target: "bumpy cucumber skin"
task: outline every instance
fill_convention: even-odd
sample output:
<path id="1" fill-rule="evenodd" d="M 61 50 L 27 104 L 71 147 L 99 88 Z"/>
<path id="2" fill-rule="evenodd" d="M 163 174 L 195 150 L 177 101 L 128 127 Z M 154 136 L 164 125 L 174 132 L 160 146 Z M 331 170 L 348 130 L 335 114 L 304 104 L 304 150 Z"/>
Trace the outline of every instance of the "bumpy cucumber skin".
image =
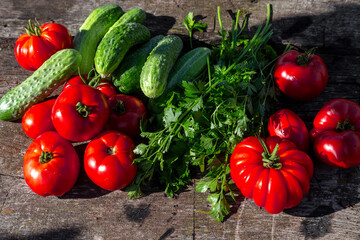
<path id="1" fill-rule="evenodd" d="M 135 8 L 136 9 L 132 9 L 127 12 L 124 13 L 113 25 L 110 29 L 110 30 L 115 27 L 123 24 L 130 23 L 135 22 L 133 23 L 138 23 L 142 24 L 146 19 L 146 13 L 145 11 L 141 9 Z"/>
<path id="2" fill-rule="evenodd" d="M 185 54 L 177 60 L 175 64 L 171 70 L 170 75 L 169 73 L 168 83 L 166 87 L 166 91 L 169 91 L 177 85 L 182 83 L 182 81 L 190 81 L 196 77 L 197 75 L 201 73 L 207 64 L 207 56 L 211 54 L 211 49 L 204 47 L 200 47 L 193 49 Z"/>
<path id="3" fill-rule="evenodd" d="M 149 40 L 151 35 L 147 27 L 141 24 L 137 23 L 126 23 L 113 28 L 109 31 L 108 31 L 99 44 L 96 51 L 95 60 L 95 65 L 96 71 L 100 74 L 104 76 L 109 76 L 120 64 L 128 50 L 135 45 L 145 42 Z"/>
<path id="4" fill-rule="evenodd" d="M 124 13 L 120 6 L 110 4 L 112 5 L 106 5 L 99 7 L 92 12 L 91 13 L 80 28 L 74 39 L 74 49 L 78 50 L 81 54 L 83 58 L 82 62 L 80 66 L 80 70 L 81 74 L 88 74 L 94 65 L 94 59 L 96 48 L 98 44 L 110 28 Z"/>
<path id="5" fill-rule="evenodd" d="M 152 98 L 156 98 L 162 95 L 166 87 L 167 83 L 167 79 L 171 69 L 175 63 L 183 47 L 183 43 L 180 37 L 173 35 L 168 35 L 162 39 L 149 55 L 142 69 L 140 80 L 140 85 L 141 89 L 145 96 Z"/>
<path id="6" fill-rule="evenodd" d="M 35 71 L 23 82 L 5 94 L 0 100 L 0 120 L 11 121 L 21 118 L 28 109 L 35 104 L 43 100 L 47 97 L 58 87 L 62 84 L 70 77 L 77 72 L 78 68 L 80 65 L 82 58 L 81 54 L 77 50 L 71 49 L 65 49 L 57 52 L 44 62 L 40 68 Z"/>
<path id="7" fill-rule="evenodd" d="M 164 37 L 163 35 L 157 35 L 141 46 L 129 54 L 125 56 L 125 57 L 119 67 L 113 72 L 112 77 L 112 81 L 114 86 L 118 88 L 120 92 L 127 94 L 132 93 L 139 92 L 141 91 L 140 86 L 140 77 L 142 69 L 149 54 Z"/>

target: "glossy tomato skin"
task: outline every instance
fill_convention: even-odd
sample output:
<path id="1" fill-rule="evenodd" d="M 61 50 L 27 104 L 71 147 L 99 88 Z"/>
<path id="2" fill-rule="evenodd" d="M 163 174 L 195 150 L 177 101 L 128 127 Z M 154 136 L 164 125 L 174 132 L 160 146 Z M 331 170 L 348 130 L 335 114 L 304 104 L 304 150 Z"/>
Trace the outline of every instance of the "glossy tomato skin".
<path id="1" fill-rule="evenodd" d="M 41 32 L 40 36 L 35 35 L 23 34 L 18 38 L 15 44 L 15 56 L 19 64 L 24 68 L 31 71 L 35 71 L 37 69 L 52 55 L 56 52 L 60 50 L 68 48 L 72 48 L 72 38 L 70 33 L 67 28 L 60 24 L 56 23 L 46 23 L 41 26 Z"/>
<path id="2" fill-rule="evenodd" d="M 264 167 L 262 154 L 264 149 L 257 137 L 249 137 L 245 139 L 236 146 L 230 160 L 231 177 L 244 196 L 248 198 L 253 198 L 255 203 L 260 207 L 264 207 L 267 212 L 274 214 L 281 212 L 286 208 L 290 208 L 299 204 L 304 196 L 309 192 L 310 180 L 313 174 L 313 162 L 306 153 L 298 149 L 294 143 L 286 139 L 282 139 L 277 136 L 273 136 L 266 139 L 266 144 L 271 154 L 278 142 L 279 146 L 277 153 L 279 157 L 278 163 L 281 163 L 281 168 L 277 169 L 270 167 Z"/>
<path id="3" fill-rule="evenodd" d="M 58 96 L 52 110 L 52 120 L 55 128 L 62 137 L 74 142 L 86 141 L 96 136 L 104 128 L 109 116 L 109 108 L 106 97 L 98 90 L 88 85 L 77 85 L 65 90 Z"/>
<path id="4" fill-rule="evenodd" d="M 102 188 L 107 190 L 112 191 L 124 188 L 132 182 L 136 175 L 137 170 L 135 165 L 132 165 L 135 155 L 133 151 L 135 147 L 133 140 L 128 136 L 122 133 L 115 131 L 105 131 L 91 141 L 86 148 L 84 158 L 84 165 L 86 173 L 93 182 Z"/>
<path id="5" fill-rule="evenodd" d="M 80 162 L 77 154 L 71 143 L 63 138 L 57 133 L 53 131 L 48 131 L 40 135 L 31 143 L 24 156 L 23 171 L 25 180 L 29 187 L 37 194 L 45 197 L 50 195 L 61 196 L 70 190 L 74 185 L 78 177 L 80 168 Z M 47 152 L 52 153 L 52 158 L 46 163 L 40 163 L 39 160 L 41 157 L 42 152 Z"/>
<path id="6" fill-rule="evenodd" d="M 316 157 L 325 163 L 331 166 L 335 166 L 344 168 L 348 168 L 356 166 L 360 164 L 360 108 L 359 104 L 349 100 L 336 98 L 330 101 L 323 106 L 316 116 L 313 123 L 313 129 L 309 132 L 313 141 L 313 147 Z"/>
<path id="7" fill-rule="evenodd" d="M 301 101 L 307 101 L 312 99 L 318 96 L 322 93 L 326 86 L 328 81 L 328 72 L 325 64 L 321 57 L 317 55 L 312 55 L 309 59 L 307 65 L 302 65 L 298 64 L 298 59 L 300 55 L 304 55 L 294 50 L 289 50 L 281 55 L 277 61 L 275 65 L 274 75 L 274 79 L 278 87 L 284 94 L 293 99 Z"/>
<path id="8" fill-rule="evenodd" d="M 106 98 L 108 98 L 116 94 L 117 93 L 115 88 L 111 82 L 109 80 L 105 79 L 102 79 L 98 82 L 100 83 L 96 86 L 94 87 L 104 94 Z M 62 91 L 64 91 L 70 87 L 73 86 L 80 85 L 84 85 L 88 84 L 84 82 L 84 80 L 87 81 L 87 76 L 83 75 L 81 77 L 79 76 L 75 76 L 69 79 L 64 86 Z"/>
<path id="9" fill-rule="evenodd" d="M 51 115 L 52 108 L 55 102 L 55 99 L 51 99 L 37 104 L 28 109 L 25 113 L 22 119 L 22 127 L 26 135 L 33 139 L 37 137 L 41 134 L 47 131 L 55 131 L 55 129 L 52 122 Z"/>
<path id="10" fill-rule="evenodd" d="M 146 109 L 144 105 L 141 100 L 133 96 L 121 94 L 117 94 L 109 98 L 108 100 L 110 111 L 110 116 L 107 125 L 107 130 L 114 130 L 122 132 L 128 135 L 133 138 L 140 134 L 140 125 L 142 120 L 146 120 Z"/>
<path id="11" fill-rule="evenodd" d="M 292 111 L 288 109 L 281 109 L 271 115 L 268 121 L 268 129 L 270 136 L 278 136 L 283 139 L 287 139 L 291 141 L 296 144 L 298 148 L 306 152 L 309 147 L 309 134 L 306 126 L 304 122 L 297 114 Z"/>

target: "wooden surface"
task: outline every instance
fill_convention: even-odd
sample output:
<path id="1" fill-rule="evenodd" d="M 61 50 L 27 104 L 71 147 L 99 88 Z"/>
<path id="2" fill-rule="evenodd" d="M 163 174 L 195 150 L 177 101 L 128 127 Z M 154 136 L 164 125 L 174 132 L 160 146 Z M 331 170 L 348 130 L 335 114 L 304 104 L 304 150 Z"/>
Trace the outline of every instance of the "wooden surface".
<path id="1" fill-rule="evenodd" d="M 23 133 L 20 122 L 8 122 L 0 121 L 0 239 L 168 239 L 352 239 L 360 239 L 360 174 L 359 167 L 348 169 L 330 168 L 314 159 L 315 169 L 309 193 L 298 206 L 276 215 L 271 215 L 256 206 L 251 199 L 239 198 L 230 215 L 223 223 L 217 223 L 209 214 L 209 206 L 206 200 L 207 194 L 195 193 L 193 184 L 174 198 L 165 197 L 159 186 L 153 185 L 147 189 L 148 195 L 140 199 L 128 200 L 127 193 L 120 191 L 108 192 L 99 188 L 92 183 L 83 171 L 73 189 L 62 197 L 41 197 L 33 193 L 25 183 L 22 172 L 22 164 L 24 153 L 32 140 Z M 135 8 L 141 8 L 147 11 L 146 25 L 153 34 L 178 34 L 184 39 L 185 47 L 189 45 L 185 27 L 179 24 L 189 11 L 193 11 L 195 15 L 201 15 L 208 26 L 207 32 L 195 34 L 195 44 L 215 43 L 218 39 L 216 34 L 219 29 L 216 16 L 216 5 L 221 6 L 225 29 L 231 27 L 231 17 L 240 8 L 244 14 L 251 13 L 249 27 L 250 33 L 266 19 L 266 3 L 272 3 L 274 35 L 271 42 L 280 50 L 288 42 L 300 48 L 318 47 L 318 54 L 323 57 L 329 71 L 329 83 L 322 95 L 311 101 L 303 103 L 291 101 L 283 97 L 277 107 L 285 107 L 291 109 L 304 119 L 309 129 L 316 113 L 330 98 L 343 97 L 360 103 L 360 2 L 356 0 L 293 0 L 281 1 L 245 0 L 229 1 L 198 0 L 103 1 L 67 0 L 59 1 L 1 0 L 0 8 L 0 97 L 24 80 L 32 73 L 18 66 L 13 53 L 16 39 L 22 32 L 28 20 L 36 18 L 40 23 L 57 22 L 66 25 L 73 36 L 90 12 L 100 5 L 112 3 L 119 4 L 125 11 Z M 85 145 L 75 146 L 79 154 L 84 153 Z"/>

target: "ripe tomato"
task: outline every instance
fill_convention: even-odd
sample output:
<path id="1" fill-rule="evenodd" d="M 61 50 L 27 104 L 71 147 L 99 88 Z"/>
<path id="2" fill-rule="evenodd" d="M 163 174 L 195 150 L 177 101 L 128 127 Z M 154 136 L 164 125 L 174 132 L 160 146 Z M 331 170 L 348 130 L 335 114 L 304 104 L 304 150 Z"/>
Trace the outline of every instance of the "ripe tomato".
<path id="1" fill-rule="evenodd" d="M 52 111 L 52 120 L 55 128 L 61 136 L 71 141 L 77 142 L 89 140 L 97 135 L 104 128 L 109 116 L 109 107 L 106 98 L 99 90 L 87 85 L 77 85 L 79 86 L 74 86 L 62 92 L 57 98 Z"/>
<path id="2" fill-rule="evenodd" d="M 57 133 L 53 131 L 49 131 L 40 135 L 31 143 L 24 156 L 23 171 L 25 180 L 29 187 L 36 193 L 45 197 L 50 195 L 61 196 L 73 187 L 78 177 L 80 169 L 80 162 L 77 154 L 71 143 L 63 138 Z"/>
<path id="3" fill-rule="evenodd" d="M 67 82 L 64 86 L 62 91 L 66 90 L 67 89 L 72 86 L 79 85 L 85 85 L 89 84 L 97 89 L 104 94 L 106 98 L 108 98 L 116 94 L 116 90 L 112 83 L 108 80 L 106 79 L 102 79 L 94 86 L 89 83 L 92 81 L 88 82 L 87 81 L 87 77 L 84 75 L 80 76 L 75 76 L 69 79 Z"/>
<path id="4" fill-rule="evenodd" d="M 56 52 L 60 50 L 68 48 L 72 48 L 72 38 L 70 33 L 67 28 L 60 24 L 56 23 L 48 23 L 44 24 L 40 27 L 33 24 L 29 21 L 29 26 L 30 27 L 26 28 L 27 32 L 26 34 L 22 34 L 17 40 L 15 46 L 15 56 L 19 64 L 24 68 L 28 70 L 33 71 L 37 69 L 52 55 Z"/>
<path id="5" fill-rule="evenodd" d="M 55 129 L 52 122 L 51 115 L 52 108 L 55 102 L 55 99 L 51 99 L 37 104 L 28 109 L 25 113 L 22 119 L 22 127 L 26 135 L 33 139 L 34 139 L 42 133 L 48 131 L 55 131 Z"/>
<path id="6" fill-rule="evenodd" d="M 281 109 L 276 112 L 270 116 L 268 123 L 268 129 L 270 136 L 278 136 L 283 139 L 287 139 L 291 141 L 296 144 L 298 148 L 306 152 L 309 146 L 309 134 L 306 126 L 302 119 L 292 111 L 288 109 Z"/>
<path id="7" fill-rule="evenodd" d="M 356 166 L 360 164 L 360 108 L 359 104 L 349 100 L 337 98 L 339 99 L 334 99 L 325 104 L 317 114 L 313 123 L 313 128 L 310 132 L 312 138 L 314 142 L 313 146 L 316 157 L 325 163 L 331 166 L 335 166 L 347 168 Z"/>
<path id="8" fill-rule="evenodd" d="M 328 72 L 324 62 L 320 56 L 306 53 L 302 54 L 295 50 L 291 50 L 282 54 L 277 61 L 275 65 L 274 79 L 278 87 L 284 94 L 293 99 L 302 101 L 306 101 L 316 97 L 322 93 L 327 84 L 328 78 Z"/>
<path id="9" fill-rule="evenodd" d="M 298 205 L 309 190 L 310 180 L 313 174 L 313 165 L 312 161 L 306 153 L 298 149 L 295 144 L 286 139 L 282 139 L 276 136 L 266 138 L 266 144 L 255 137 L 249 137 L 245 139 L 236 146 L 230 160 L 230 173 L 233 180 L 244 196 L 248 198 L 253 198 L 256 205 L 264 207 L 267 212 L 275 214 L 280 212 L 285 208 L 290 208 Z"/>
<path id="10" fill-rule="evenodd" d="M 115 131 L 107 131 L 102 133 L 91 141 L 86 148 L 84 158 L 84 165 L 86 173 L 93 182 L 104 189 L 112 191 L 124 188 L 132 182 L 136 175 L 137 169 L 132 163 L 135 156 L 133 152 L 135 145 L 130 137 L 122 133 Z"/>
<path id="11" fill-rule="evenodd" d="M 121 94 L 117 94 L 109 98 L 108 100 L 110 111 L 110 116 L 107 125 L 107 129 L 119 131 L 124 133 L 132 137 L 137 137 L 140 133 L 140 127 L 141 121 L 146 119 L 146 109 L 142 101 L 135 97 L 128 95 Z"/>

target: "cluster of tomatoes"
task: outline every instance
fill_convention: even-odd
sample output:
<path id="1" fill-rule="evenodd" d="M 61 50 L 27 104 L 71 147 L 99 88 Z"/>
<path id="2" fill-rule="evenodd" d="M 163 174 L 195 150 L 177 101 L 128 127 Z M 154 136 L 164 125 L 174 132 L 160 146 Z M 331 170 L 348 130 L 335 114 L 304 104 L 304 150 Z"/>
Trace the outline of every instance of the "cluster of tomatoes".
<path id="1" fill-rule="evenodd" d="M 282 109 L 271 115 L 268 121 L 268 131 L 270 136 L 265 140 L 258 137 L 249 137 L 245 139 L 236 146 L 230 160 L 231 177 L 244 196 L 248 198 L 253 198 L 255 203 L 270 213 L 279 213 L 286 208 L 290 208 L 299 204 L 304 196 L 308 193 L 314 170 L 313 162 L 307 153 L 311 145 L 316 158 L 331 166 L 346 168 L 354 167 L 360 164 L 360 105 L 350 100 L 337 98 L 326 103 L 317 114 L 313 122 L 313 129 L 309 132 L 303 120 L 292 111 L 288 109 Z M 303 101 L 313 99 L 322 93 L 328 81 L 328 72 L 322 59 L 318 56 L 313 54 L 301 54 L 294 50 L 290 50 L 279 57 L 275 67 L 274 78 L 279 89 L 290 98 Z"/>
<path id="2" fill-rule="evenodd" d="M 80 159 L 73 145 L 76 142 L 86 142 L 87 146 L 84 155 L 84 164 L 85 172 L 94 183 L 106 190 L 115 190 L 124 188 L 134 179 L 137 169 L 132 163 L 135 156 L 133 152 L 135 145 L 132 139 L 140 133 L 140 122 L 146 119 L 146 110 L 142 101 L 133 96 L 118 94 L 111 82 L 98 76 L 91 76 L 90 72 L 88 76 L 74 76 L 67 81 L 59 95 L 54 99 L 49 99 L 43 102 L 36 104 L 27 110 L 22 119 L 22 127 L 27 136 L 34 139 L 25 153 L 23 168 L 25 181 L 34 192 L 42 196 L 54 195 L 60 196 L 69 191 L 74 185 L 78 177 L 80 169 Z M 55 23 L 44 24 L 40 27 L 29 22 L 27 33 L 20 36 L 16 42 L 15 51 L 15 56 L 20 65 L 26 69 L 33 71 L 37 69 L 55 52 L 66 48 L 72 48 L 72 39 L 68 30 L 62 25 Z"/>

